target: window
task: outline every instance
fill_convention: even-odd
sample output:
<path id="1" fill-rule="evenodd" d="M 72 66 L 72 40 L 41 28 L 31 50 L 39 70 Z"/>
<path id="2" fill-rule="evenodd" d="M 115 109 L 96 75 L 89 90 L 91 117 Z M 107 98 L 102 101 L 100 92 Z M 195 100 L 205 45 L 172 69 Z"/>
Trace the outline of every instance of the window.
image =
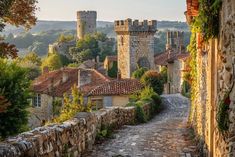
<path id="1" fill-rule="evenodd" d="M 124 39 L 122 35 L 121 37 L 121 44 L 123 47 L 124 43 Z"/>
<path id="2" fill-rule="evenodd" d="M 41 107 L 41 95 L 40 94 L 36 94 L 33 99 L 33 107 Z"/>

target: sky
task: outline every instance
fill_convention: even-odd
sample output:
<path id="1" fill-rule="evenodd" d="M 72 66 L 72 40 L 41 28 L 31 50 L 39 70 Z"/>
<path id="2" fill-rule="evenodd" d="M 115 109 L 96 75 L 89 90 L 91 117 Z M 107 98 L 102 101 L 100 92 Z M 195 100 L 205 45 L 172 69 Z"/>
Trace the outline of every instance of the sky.
<path id="1" fill-rule="evenodd" d="M 39 20 L 47 20 L 72 21 L 76 21 L 76 11 L 81 10 L 93 10 L 97 11 L 98 16 L 98 20 L 103 21 L 107 21 L 122 20 L 127 18 L 138 19 L 142 20 L 145 19 L 163 20 L 178 21 L 185 21 L 184 11 L 186 10 L 186 0 L 39 0 L 37 5 L 40 9 L 37 11 L 36 15 Z"/>

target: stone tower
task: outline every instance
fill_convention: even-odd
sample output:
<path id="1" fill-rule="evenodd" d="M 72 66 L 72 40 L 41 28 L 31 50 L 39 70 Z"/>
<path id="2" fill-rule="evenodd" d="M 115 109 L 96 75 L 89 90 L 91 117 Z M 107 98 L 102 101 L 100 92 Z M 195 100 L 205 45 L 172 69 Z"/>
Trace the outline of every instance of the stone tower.
<path id="1" fill-rule="evenodd" d="M 77 14 L 77 35 L 78 39 L 82 39 L 86 34 L 91 34 L 95 32 L 96 32 L 96 26 L 97 12 L 95 11 L 78 11 Z"/>
<path id="2" fill-rule="evenodd" d="M 184 32 L 176 31 L 168 31 L 167 33 L 167 37 L 166 50 L 170 49 L 174 50 L 178 52 L 182 52 L 185 48 L 184 47 Z"/>
<path id="3" fill-rule="evenodd" d="M 156 30 L 157 21 L 154 20 L 150 21 L 144 20 L 143 22 L 139 22 L 138 20 L 133 21 L 130 19 L 126 19 L 128 20 L 115 21 L 115 31 L 117 34 L 118 59 L 118 66 L 119 74 L 120 72 L 122 78 L 130 78 L 133 72 L 139 67 L 145 67 L 149 69 L 154 69 L 154 34 L 156 33 L 157 29 Z"/>

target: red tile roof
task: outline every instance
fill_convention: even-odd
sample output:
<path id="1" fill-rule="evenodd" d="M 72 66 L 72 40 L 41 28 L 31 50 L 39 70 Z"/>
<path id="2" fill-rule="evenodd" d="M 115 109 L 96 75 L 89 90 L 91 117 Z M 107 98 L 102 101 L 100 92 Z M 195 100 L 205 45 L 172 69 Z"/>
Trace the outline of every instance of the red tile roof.
<path id="1" fill-rule="evenodd" d="M 167 65 L 169 63 L 174 61 L 175 60 L 180 59 L 184 60 L 185 59 L 189 56 L 189 53 L 181 53 L 175 52 L 171 50 L 169 50 L 156 56 L 155 57 L 155 64 L 160 65 Z"/>
<path id="2" fill-rule="evenodd" d="M 32 88 L 32 89 L 35 93 L 46 94 L 48 95 L 62 97 L 64 93 L 65 93 L 71 89 L 71 88 L 74 84 L 77 85 L 78 79 L 78 69 L 76 68 L 62 68 L 64 69 L 57 70 L 43 74 L 33 81 Z M 67 78 L 63 80 L 63 76 Z"/>
<path id="3" fill-rule="evenodd" d="M 198 14 L 199 4 L 198 0 L 186 0 L 187 6 L 187 16 L 197 16 Z"/>
<path id="4" fill-rule="evenodd" d="M 81 87 L 80 88 L 83 93 L 84 91 L 84 94 L 88 92 L 97 86 L 105 82 L 110 80 L 109 78 L 101 74 L 97 71 L 93 69 L 89 69 L 69 68 L 64 68 L 59 70 L 58 70 L 46 73 L 45 73 L 40 76 L 34 81 L 33 80 L 33 84 L 31 88 L 33 92 L 41 94 L 46 94 L 51 96 L 62 97 L 65 92 L 70 93 L 73 85 L 78 85 L 78 72 L 81 71 L 86 71 L 90 73 L 91 78 L 91 82 Z"/>
<path id="5" fill-rule="evenodd" d="M 117 56 L 108 56 L 106 57 L 108 61 L 117 61 Z"/>
<path id="6" fill-rule="evenodd" d="M 143 87 L 139 80 L 135 79 L 123 79 L 119 80 L 113 80 L 105 83 L 97 87 L 90 92 L 89 91 L 88 96 L 93 96 L 110 95 L 129 95 L 141 90 Z"/>

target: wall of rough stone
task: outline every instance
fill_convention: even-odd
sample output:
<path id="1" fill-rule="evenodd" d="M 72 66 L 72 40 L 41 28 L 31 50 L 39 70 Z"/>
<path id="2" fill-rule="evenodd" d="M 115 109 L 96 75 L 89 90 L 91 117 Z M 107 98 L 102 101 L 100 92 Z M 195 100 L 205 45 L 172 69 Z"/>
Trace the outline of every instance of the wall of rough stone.
<path id="1" fill-rule="evenodd" d="M 156 29 L 156 21 L 148 21 L 146 20 L 142 22 L 137 21 L 133 21 L 130 19 L 128 19 L 124 21 L 115 21 L 115 30 L 117 34 L 117 39 L 118 61 L 118 69 L 121 74 L 122 79 L 123 78 L 130 78 L 133 72 L 139 67 L 145 67 L 149 69 L 155 69 L 154 58 L 154 48 L 155 42 L 154 35 L 157 30 Z"/>
<path id="2" fill-rule="evenodd" d="M 219 102 L 223 99 L 225 94 L 231 89 L 232 85 L 235 80 L 235 72 L 233 71 L 235 68 L 235 1 L 231 0 L 223 0 L 221 12 L 220 25 L 220 34 L 218 39 L 212 39 L 202 47 L 203 51 L 199 50 L 197 56 L 198 75 L 197 80 L 197 88 L 196 95 L 193 102 L 192 101 L 191 120 L 194 128 L 197 135 L 200 140 L 202 155 L 206 156 L 225 157 L 231 157 L 235 156 L 235 88 L 233 88 L 229 96 L 231 101 L 230 105 L 229 116 L 230 125 L 229 126 L 229 130 L 224 134 L 219 132 L 216 119 L 216 115 L 218 111 Z"/>
<path id="3" fill-rule="evenodd" d="M 39 107 L 33 107 L 29 108 L 30 115 L 29 120 L 29 127 L 32 128 L 40 127 L 42 125 L 42 121 L 50 121 L 53 117 L 53 111 L 52 107 L 53 99 L 52 97 L 45 94 L 41 94 L 41 106 Z"/>
<path id="4" fill-rule="evenodd" d="M 111 108 L 103 109 L 93 113 L 80 113 L 76 115 L 73 119 L 65 122 L 61 124 L 53 124 L 48 126 L 37 128 L 31 131 L 23 133 L 15 137 L 9 138 L 4 142 L 0 144 L 0 156 L 9 157 L 21 157 L 25 156 L 34 157 L 51 157 L 58 156 L 56 157 L 65 156 L 74 156 L 78 157 L 87 150 L 92 149 L 95 140 L 96 134 L 101 128 L 101 126 L 115 126 L 117 129 L 123 125 L 131 124 L 135 123 L 136 111 L 135 107 L 115 107 Z M 150 105 L 145 105 L 144 110 L 146 114 L 149 114 Z"/>

